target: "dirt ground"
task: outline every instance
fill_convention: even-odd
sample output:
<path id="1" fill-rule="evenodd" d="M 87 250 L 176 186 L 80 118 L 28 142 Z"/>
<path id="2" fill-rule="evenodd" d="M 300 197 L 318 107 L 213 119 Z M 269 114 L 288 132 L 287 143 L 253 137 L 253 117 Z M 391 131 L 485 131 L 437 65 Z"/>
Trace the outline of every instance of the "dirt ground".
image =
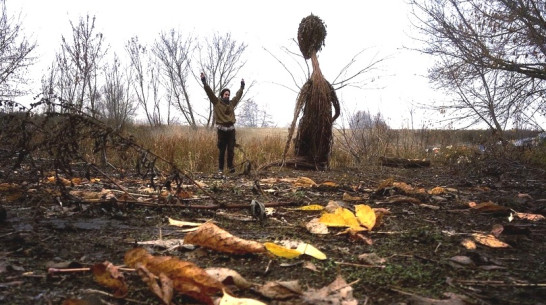
<path id="1" fill-rule="evenodd" d="M 319 260 L 306 255 L 293 259 L 283 259 L 261 254 L 233 255 L 200 248 L 143 246 L 155 255 L 168 255 L 192 262 L 202 268 L 225 267 L 236 271 L 246 279 L 259 285 L 272 281 L 298 280 L 303 292 L 328 286 L 339 274 L 353 288 L 352 294 L 359 304 L 546 304 L 546 220 L 521 219 L 515 212 L 546 215 L 546 174 L 512 162 L 504 164 L 474 164 L 465 168 L 436 165 L 411 169 L 370 166 L 363 169 L 332 170 L 323 172 L 271 169 L 252 176 L 234 175 L 222 178 L 207 174 L 195 174 L 193 178 L 202 183 L 209 195 L 228 205 L 249 205 L 252 199 L 274 205 L 263 222 L 254 220 L 248 207 L 206 209 L 215 202 L 198 188 L 188 185 L 190 199 L 180 201 L 156 200 L 141 203 L 112 198 L 61 202 L 46 184 L 27 183 L 24 173 L 9 176 L 9 181 L 0 176 L 2 205 L 7 213 L 0 226 L 0 304 L 60 304 L 68 298 L 84 299 L 89 304 L 161 304 L 135 273 L 125 272 L 130 293 L 121 300 L 108 295 L 111 291 L 95 282 L 90 272 L 48 273 L 48 267 L 79 268 L 106 261 L 122 266 L 125 252 L 145 241 L 164 239 L 184 239 L 185 233 L 179 228 L 168 224 L 168 218 L 197 222 L 213 220 L 217 226 L 239 237 L 260 242 L 303 241 L 314 246 L 327 255 L 327 259 Z M 350 209 L 356 204 L 388 209 L 391 213 L 384 216 L 380 226 L 355 238 L 341 232 L 344 228 L 331 228 L 327 235 L 311 234 L 304 226 L 321 211 L 300 211 L 292 208 L 310 204 L 327 205 L 332 200 Z M 106 179 L 74 185 L 69 188 L 94 192 L 118 190 L 121 185 L 130 192 L 142 192 L 145 182 L 129 178 L 113 183 Z M 303 298 L 269 299 L 252 289 L 235 290 L 235 296 L 257 299 L 267 304 L 307 304 Z M 463 246 L 463 240 L 473 240 L 473 233 L 490 234 L 493 230 L 507 247 L 499 248 L 476 243 L 476 250 Z M 308 177 L 318 184 L 311 187 L 296 186 L 288 178 Z M 470 209 L 469 202 L 482 203 L 489 201 L 505 209 Z M 383 259 L 380 263 L 371 264 L 358 256 L 372 253 Z M 187 297 L 178 295 L 173 300 L 175 304 L 200 304 Z M 421 188 L 428 191 L 436 187 L 444 187 L 438 194 L 412 191 Z M 411 188 L 397 187 L 394 182 L 403 182 Z M 341 300 L 324 304 L 352 304 Z M 348 200 L 347 194 L 361 199 Z M 336 182 L 327 186 L 321 183 Z"/>

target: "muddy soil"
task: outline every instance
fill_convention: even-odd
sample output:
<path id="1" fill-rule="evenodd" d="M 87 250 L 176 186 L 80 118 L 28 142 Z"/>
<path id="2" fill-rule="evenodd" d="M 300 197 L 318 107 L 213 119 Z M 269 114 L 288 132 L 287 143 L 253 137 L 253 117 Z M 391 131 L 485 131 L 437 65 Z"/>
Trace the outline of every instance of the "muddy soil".
<path id="1" fill-rule="evenodd" d="M 125 252 L 144 241 L 183 238 L 185 234 L 180 228 L 168 225 L 168 218 L 198 222 L 212 220 L 220 227 L 239 237 L 262 242 L 277 242 L 283 240 L 305 241 L 328 255 L 325 261 L 306 256 L 290 260 L 261 255 L 232 255 L 199 248 L 191 249 L 180 247 L 168 249 L 156 246 L 144 246 L 155 255 L 168 255 L 192 262 L 203 268 L 224 267 L 235 270 L 248 280 L 258 284 L 274 281 L 298 280 L 303 290 L 328 286 L 339 274 L 351 285 L 358 304 L 462 304 L 463 300 L 469 304 L 544 304 L 546 299 L 546 221 L 520 219 L 514 212 L 546 215 L 546 178 L 544 172 L 513 164 L 488 168 L 478 165 L 472 170 L 434 164 L 428 168 L 407 169 L 370 166 L 363 169 L 334 170 L 322 172 L 272 169 L 252 176 L 234 175 L 222 178 L 207 174 L 195 174 L 194 178 L 206 185 L 205 190 L 217 200 L 228 205 L 249 205 L 252 199 L 267 203 L 278 203 L 263 222 L 253 218 L 248 207 L 212 209 L 205 207 L 215 202 L 198 188 L 188 187 L 195 199 L 179 201 L 156 200 L 152 203 L 117 200 L 63 200 L 56 197 L 49 186 L 26 182 L 23 175 L 9 181 L 3 180 L 2 203 L 7 215 L 0 225 L 0 304 L 60 304 L 68 298 L 84 299 L 89 304 L 161 304 L 135 273 L 125 273 L 130 292 L 123 300 L 108 296 L 111 291 L 95 282 L 90 272 L 48 273 L 49 267 L 72 268 L 87 267 L 106 260 L 122 266 Z M 344 228 L 331 228 L 328 235 L 313 235 L 304 225 L 322 212 L 298 211 L 294 207 L 311 204 L 327 205 L 329 201 L 336 201 L 350 209 L 357 203 L 390 210 L 379 226 L 359 239 L 346 234 L 336 235 Z M 469 249 L 461 243 L 476 233 L 489 234 L 495 228 L 503 228 L 498 238 L 509 247 L 497 248 L 476 243 L 476 249 Z M 236 296 L 258 299 L 268 304 L 307 304 L 299 297 L 281 300 L 266 298 L 251 289 L 234 291 Z M 119 189 L 117 185 L 103 179 L 99 182 L 71 186 L 75 189 L 99 192 L 104 189 Z M 268 178 L 309 177 L 319 185 L 301 188 L 289 183 Z M 414 193 L 393 186 L 392 181 L 406 183 L 414 189 L 445 188 L 440 194 Z M 509 209 L 483 211 L 469 208 L 469 202 L 483 203 L 488 201 Z M 142 181 L 126 179 L 117 182 L 131 192 L 138 193 L 146 184 Z M 371 265 L 358 257 L 367 253 L 373 253 L 386 261 Z M 174 304 L 200 304 L 179 294 L 174 300 Z M 362 198 L 358 201 L 342 200 L 344 194 Z M 329 186 L 319 184 L 327 181 L 336 182 Z M 452 297 L 451 303 L 445 300 L 450 292 Z M 311 271 L 309 261 L 316 269 Z"/>

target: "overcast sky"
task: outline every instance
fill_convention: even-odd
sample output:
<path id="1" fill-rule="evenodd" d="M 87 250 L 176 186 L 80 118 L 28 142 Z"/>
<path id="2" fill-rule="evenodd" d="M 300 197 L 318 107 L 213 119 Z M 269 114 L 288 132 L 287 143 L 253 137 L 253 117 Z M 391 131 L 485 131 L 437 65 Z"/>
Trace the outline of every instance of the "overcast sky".
<path id="1" fill-rule="evenodd" d="M 252 98 L 269 112 L 279 128 L 286 126 L 291 122 L 297 94 L 277 84 L 295 88 L 290 77 L 281 66 L 265 49 L 283 57 L 281 47 L 294 46 L 290 41 L 296 37 L 299 21 L 311 13 L 320 17 L 327 26 L 326 43 L 319 55 L 320 68 L 327 80 L 332 82 L 339 72 L 359 51 L 366 50 L 359 58 L 354 67 L 366 65 L 375 58 L 387 58 L 381 69 L 368 76 L 379 80 L 365 89 L 345 88 L 337 92 L 343 108 L 348 112 L 367 109 L 373 113 L 381 112 L 387 119 L 391 127 L 408 127 L 410 123 L 410 110 L 414 109 L 414 125 L 419 128 L 425 114 L 414 105 L 431 102 L 432 92 L 424 75 L 431 62 L 424 56 L 403 47 L 416 44 L 411 39 L 411 29 L 408 18 L 409 10 L 406 0 L 312 1 L 293 0 L 263 1 L 206 1 L 156 0 L 152 1 L 130 0 L 94 0 L 90 1 L 68 0 L 6 0 L 8 12 L 12 14 L 20 12 L 26 33 L 37 41 L 39 61 L 35 70 L 45 69 L 52 62 L 61 42 L 61 35 L 70 35 L 70 19 L 76 24 L 81 16 L 96 16 L 96 26 L 112 49 L 122 54 L 125 43 L 133 36 L 138 36 L 140 41 L 151 43 L 159 33 L 173 28 L 195 36 L 209 37 L 214 33 L 231 33 L 233 38 L 248 45 L 246 56 L 247 63 L 239 78 L 244 78 L 248 83 L 253 80 L 258 83 L 245 97 Z M 202 91 L 192 92 L 192 99 L 206 98 Z M 240 84 L 234 83 L 231 88 L 236 89 Z"/>

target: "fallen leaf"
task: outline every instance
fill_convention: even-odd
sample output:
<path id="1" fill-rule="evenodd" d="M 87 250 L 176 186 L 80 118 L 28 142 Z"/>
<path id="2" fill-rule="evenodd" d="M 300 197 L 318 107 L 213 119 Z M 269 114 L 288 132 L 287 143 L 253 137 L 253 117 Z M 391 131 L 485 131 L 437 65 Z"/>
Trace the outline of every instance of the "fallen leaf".
<path id="1" fill-rule="evenodd" d="M 337 227 L 359 227 L 360 224 L 354 214 L 349 210 L 341 207 L 336 209 L 334 213 L 325 213 L 319 218 L 319 222 L 320 222 L 328 226 Z"/>
<path id="2" fill-rule="evenodd" d="M 135 267 L 138 273 L 141 278 L 148 286 L 151 291 L 163 301 L 163 303 L 168 305 L 172 303 L 171 302 L 173 297 L 173 281 L 163 273 L 160 273 L 158 277 L 152 273 L 141 263 L 137 263 Z"/>
<path id="3" fill-rule="evenodd" d="M 208 222 L 203 224 L 195 231 L 189 233 L 185 236 L 184 241 L 186 243 L 197 245 L 214 250 L 222 252 L 236 254 L 257 253 L 261 253 L 265 252 L 264 245 L 258 242 L 249 240 L 245 240 L 235 236 L 211 223 L 212 222 Z"/>
<path id="4" fill-rule="evenodd" d="M 347 193 L 343 193 L 342 200 L 345 201 L 363 201 L 363 198 L 358 196 L 351 196 L 351 195 Z"/>
<path id="5" fill-rule="evenodd" d="M 122 298 L 126 296 L 128 292 L 128 288 L 125 282 L 123 274 L 118 270 L 118 268 L 111 263 L 106 261 L 102 263 L 96 264 L 91 267 L 91 272 L 92 270 L 94 280 L 101 285 L 109 288 L 114 289 L 114 297 L 118 298 Z"/>
<path id="6" fill-rule="evenodd" d="M 312 204 L 314 205 L 308 205 L 295 208 L 288 209 L 290 210 L 294 210 L 309 211 L 320 211 L 324 210 L 324 208 L 323 206 L 316 204 Z"/>
<path id="7" fill-rule="evenodd" d="M 318 186 L 331 187 L 335 187 L 339 186 L 338 184 L 332 181 L 327 181 L 322 183 Z"/>
<path id="8" fill-rule="evenodd" d="M 240 275 L 237 271 L 227 268 L 223 268 L 217 267 L 219 268 L 210 268 L 204 269 L 209 275 L 225 285 L 230 285 L 232 284 L 241 289 L 247 289 L 254 285 L 253 283 L 247 280 Z"/>
<path id="9" fill-rule="evenodd" d="M 365 253 L 360 255 L 359 254 L 358 259 L 361 261 L 366 263 L 370 265 L 381 265 L 385 263 L 386 263 L 387 260 L 386 259 L 379 256 L 375 253 Z"/>
<path id="10" fill-rule="evenodd" d="M 267 250 L 274 255 L 280 257 L 291 259 L 301 256 L 303 253 L 295 249 L 292 249 L 281 246 L 274 243 L 267 242 L 263 244 Z"/>
<path id="11" fill-rule="evenodd" d="M 315 272 L 318 272 L 318 269 L 315 264 L 314 264 L 310 261 L 304 261 L 303 266 L 303 268 L 308 269 Z"/>
<path id="12" fill-rule="evenodd" d="M 533 221 L 538 221 L 543 220 L 546 218 L 542 215 L 538 214 L 520 213 L 515 213 L 515 214 L 518 218 Z"/>
<path id="13" fill-rule="evenodd" d="M 472 235 L 477 242 L 484 245 L 494 248 L 505 248 L 510 247 L 509 245 L 497 239 L 494 235 L 490 234 L 486 235 L 478 233 L 473 233 Z"/>
<path id="14" fill-rule="evenodd" d="M 306 227 L 309 232 L 313 234 L 328 234 L 329 232 L 328 227 L 324 224 L 320 222 L 318 218 L 314 218 L 306 224 Z"/>
<path id="15" fill-rule="evenodd" d="M 458 255 L 459 256 L 454 256 L 449 259 L 450 261 L 460 265 L 469 266 L 474 264 L 473 260 L 469 257 L 468 256 Z"/>
<path id="16" fill-rule="evenodd" d="M 308 255 L 320 260 L 324 260 L 327 258 L 325 254 L 313 246 L 309 244 L 305 243 L 300 243 L 296 249 L 298 251 L 302 253 L 303 254 Z"/>
<path id="17" fill-rule="evenodd" d="M 330 213 L 334 213 L 335 211 L 336 210 L 342 206 L 337 202 L 332 200 L 330 200 L 324 209 L 325 211 Z"/>
<path id="18" fill-rule="evenodd" d="M 257 289 L 257 292 L 266 297 L 270 299 L 280 300 L 290 298 L 296 297 L 302 294 L 301 288 L 298 281 L 294 280 L 295 281 L 282 281 L 268 282 L 263 285 Z"/>
<path id="19" fill-rule="evenodd" d="M 354 205 L 356 217 L 357 219 L 360 224 L 361 225 L 365 227 L 370 231 L 372 230 L 376 223 L 376 214 L 372 208 L 370 206 L 366 205 Z"/>
<path id="20" fill-rule="evenodd" d="M 484 202 L 477 204 L 473 202 L 470 202 L 469 205 L 473 211 L 479 212 L 481 213 L 485 213 L 502 214 L 502 215 L 510 213 L 510 209 L 506 207 L 498 205 L 490 201 L 486 201 L 488 202 Z"/>
<path id="21" fill-rule="evenodd" d="M 439 187 L 435 187 L 429 190 L 428 193 L 431 195 L 439 195 L 444 194 L 446 193 L 446 189 L 442 187 L 438 186 Z"/>
<path id="22" fill-rule="evenodd" d="M 303 293 L 302 298 L 307 304 L 320 305 L 357 305 L 358 301 L 353 297 L 353 288 L 349 285 L 346 282 L 339 274 L 336 279 L 329 285 L 320 289 L 310 289 Z"/>
<path id="23" fill-rule="evenodd" d="M 257 300 L 246 298 L 237 298 L 230 295 L 224 290 L 224 293 L 219 303 L 219 305 L 268 305 L 264 303 Z"/>
<path id="24" fill-rule="evenodd" d="M 165 274 L 172 282 L 173 289 L 178 292 L 189 296 L 206 304 L 213 304 L 210 295 L 225 288 L 223 284 L 210 276 L 202 269 L 190 262 L 183 261 L 175 257 L 165 256 L 154 256 L 149 253 L 143 248 L 135 248 L 126 252 L 124 259 L 125 264 L 130 267 L 136 268 L 140 264 L 153 274 L 159 277 L 161 273 Z"/>
<path id="25" fill-rule="evenodd" d="M 293 183 L 294 186 L 299 187 L 312 187 L 318 185 L 313 180 L 307 177 L 298 177 Z"/>
<path id="26" fill-rule="evenodd" d="M 494 224 L 491 230 L 491 232 L 495 237 L 499 237 L 503 231 L 504 229 L 503 225 L 498 224 Z"/>
<path id="27" fill-rule="evenodd" d="M 168 216 L 169 225 L 177 226 L 181 227 L 188 226 L 197 227 L 203 224 L 203 223 L 190 222 L 178 220 L 173 219 L 169 217 Z"/>
<path id="28" fill-rule="evenodd" d="M 473 250 L 476 249 L 476 244 L 471 240 L 467 238 L 461 241 L 462 246 L 469 250 Z"/>

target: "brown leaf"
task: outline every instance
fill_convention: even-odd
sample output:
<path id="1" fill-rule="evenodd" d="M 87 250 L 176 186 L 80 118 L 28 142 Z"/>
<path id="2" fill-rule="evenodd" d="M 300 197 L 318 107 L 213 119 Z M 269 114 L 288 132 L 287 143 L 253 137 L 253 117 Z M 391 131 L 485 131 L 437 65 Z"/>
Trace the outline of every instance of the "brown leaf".
<path id="1" fill-rule="evenodd" d="M 477 242 L 484 245 L 494 248 L 505 248 L 510 247 L 509 245 L 499 240 L 493 235 L 492 234 L 486 235 L 477 233 L 473 233 L 472 235 Z"/>
<path id="2" fill-rule="evenodd" d="M 225 285 L 233 284 L 241 289 L 248 289 L 254 284 L 242 277 L 239 273 L 234 270 L 227 268 L 208 268 L 204 270 L 209 274 L 209 275 Z"/>
<path id="3" fill-rule="evenodd" d="M 125 297 L 128 291 L 128 288 L 124 280 L 123 274 L 118 270 L 118 268 L 111 263 L 106 261 L 102 263 L 93 265 L 91 268 L 95 281 L 101 285 L 110 288 L 114 289 L 114 297 L 119 298 Z"/>
<path id="4" fill-rule="evenodd" d="M 491 230 L 491 232 L 495 237 L 499 237 L 503 231 L 504 229 L 503 225 L 499 224 L 494 224 Z"/>
<path id="5" fill-rule="evenodd" d="M 162 300 L 165 305 L 170 305 L 173 297 L 173 285 L 172 280 L 163 273 L 160 274 L 159 277 L 147 270 L 145 266 L 141 263 L 137 263 L 136 268 L 137 272 L 141 278 L 148 286 L 151 291 Z M 160 281 L 158 284 L 158 277 Z"/>
<path id="6" fill-rule="evenodd" d="M 329 285 L 318 290 L 314 289 L 309 289 L 308 291 L 304 292 L 302 297 L 306 303 L 310 304 L 319 305 L 357 305 L 358 301 L 353 297 L 353 288 L 349 285 L 346 282 L 339 274 L 336 279 Z"/>
<path id="7" fill-rule="evenodd" d="M 501 215 L 507 215 L 510 211 L 510 209 L 506 207 L 498 205 L 490 201 L 486 201 L 488 202 L 484 202 L 477 204 L 473 202 L 470 202 L 469 205 L 472 209 L 474 211 L 482 213 L 489 213 Z"/>
<path id="8" fill-rule="evenodd" d="M 277 300 L 290 298 L 298 296 L 302 293 L 301 288 L 297 280 L 291 281 L 267 282 L 262 286 L 257 289 L 260 294 L 270 299 L 275 299 Z"/>
<path id="9" fill-rule="evenodd" d="M 199 227 L 196 231 L 187 234 L 184 239 L 184 243 L 187 243 L 197 245 L 222 252 L 236 254 L 259 253 L 266 252 L 266 250 L 263 244 L 254 241 L 241 239 L 218 227 L 211 222 L 207 222 Z"/>
<path id="10" fill-rule="evenodd" d="M 516 216 L 521 219 L 533 221 L 537 221 L 544 220 L 545 218 L 544 216 L 539 214 L 521 213 L 516 213 Z"/>
<path id="11" fill-rule="evenodd" d="M 167 256 L 154 256 L 150 254 L 143 248 L 135 248 L 126 252 L 124 260 L 126 265 L 135 268 L 139 263 L 156 276 L 160 277 L 161 273 L 165 274 L 172 282 L 173 288 L 180 293 L 191 296 L 195 299 L 203 302 L 206 304 L 212 304 L 212 300 L 209 295 L 223 289 L 224 285 L 210 276 L 202 269 L 190 262 L 179 260 L 178 258 Z"/>
<path id="12" fill-rule="evenodd" d="M 434 195 L 439 195 L 444 194 L 446 193 L 446 189 L 442 187 L 438 186 L 437 186 L 428 191 L 429 194 Z"/>

